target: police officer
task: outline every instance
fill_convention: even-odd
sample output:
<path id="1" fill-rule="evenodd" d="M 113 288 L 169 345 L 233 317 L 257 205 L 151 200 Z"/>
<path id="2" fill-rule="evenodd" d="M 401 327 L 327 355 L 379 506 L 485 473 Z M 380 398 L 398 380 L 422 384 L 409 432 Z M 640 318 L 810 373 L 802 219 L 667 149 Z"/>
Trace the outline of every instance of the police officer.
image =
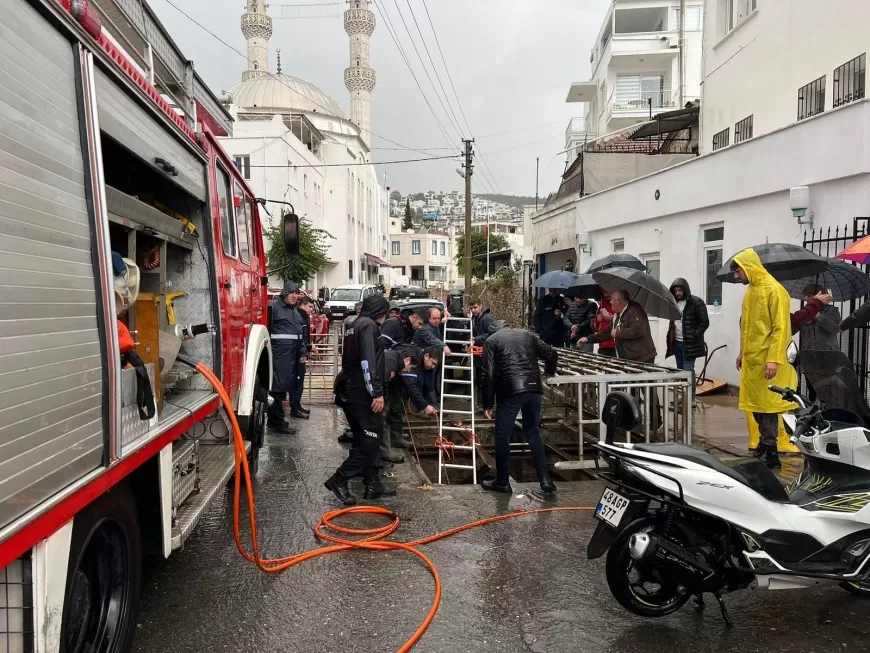
<path id="1" fill-rule="evenodd" d="M 546 344 L 556 347 L 564 347 L 565 337 L 567 330 L 564 324 L 563 315 L 567 310 L 567 305 L 564 299 L 560 294 L 558 289 L 550 288 L 547 295 L 540 298 L 535 321 L 538 334 Z"/>
<path id="2" fill-rule="evenodd" d="M 342 372 L 336 380 L 335 396 L 343 409 L 355 440 L 346 460 L 326 482 L 325 486 L 345 505 L 355 505 L 356 497 L 350 493 L 348 483 L 354 476 L 362 475 L 365 487 L 364 499 L 375 500 L 385 496 L 395 496 L 396 490 L 385 488 L 380 479 L 378 469 L 380 444 L 384 428 L 384 353 L 380 338 L 380 326 L 383 322 L 389 309 L 389 303 L 383 295 L 373 294 L 365 299 L 359 315 L 346 333 L 342 354 Z M 343 387 L 339 387 L 339 380 L 343 377 Z"/>
<path id="3" fill-rule="evenodd" d="M 307 323 L 297 305 L 300 295 L 297 283 L 287 281 L 278 297 L 269 304 L 269 330 L 271 335 L 273 358 L 273 375 L 271 395 L 274 400 L 268 411 L 268 425 L 274 431 L 287 434 L 295 434 L 297 430 L 290 427 L 284 418 L 283 401 L 289 392 L 291 403 L 297 399 L 298 367 L 301 358 L 307 355 L 303 348 Z M 299 418 L 308 418 L 308 412 L 299 408 L 291 410 L 291 416 Z"/>

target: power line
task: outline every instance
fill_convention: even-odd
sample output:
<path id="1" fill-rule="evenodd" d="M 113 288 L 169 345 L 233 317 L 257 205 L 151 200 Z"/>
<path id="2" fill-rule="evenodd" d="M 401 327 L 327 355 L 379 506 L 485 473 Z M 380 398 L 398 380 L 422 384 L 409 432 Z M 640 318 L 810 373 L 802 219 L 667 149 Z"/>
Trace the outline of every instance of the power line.
<path id="1" fill-rule="evenodd" d="M 384 22 L 388 32 L 400 53 L 419 90 L 421 95 L 430 111 L 446 142 L 449 144 L 451 139 L 429 101 L 422 87 L 398 38 L 398 33 L 393 26 L 385 6 L 382 12 L 377 0 L 373 4 Z"/>
<path id="2" fill-rule="evenodd" d="M 491 150 L 490 154 L 494 154 L 506 152 L 537 144 L 541 143 L 541 142 L 550 138 L 556 138 L 560 136 L 559 133 L 551 136 L 540 139 L 522 144 L 498 150 L 492 151 Z"/>
<path id="3" fill-rule="evenodd" d="M 453 118 L 454 124 L 461 137 L 462 130 L 458 119 L 454 111 L 448 95 L 445 89 L 424 37 L 412 6 L 409 0 L 405 0 L 408 6 L 419 35 L 432 67 L 451 114 Z"/>
<path id="4" fill-rule="evenodd" d="M 456 127 L 450 120 L 450 116 L 448 111 L 444 104 L 444 102 L 438 92 L 420 53 L 415 40 L 411 34 L 404 16 L 398 4 L 398 0 L 394 0 L 394 4 L 410 41 L 412 45 L 423 70 L 427 77 L 433 90 L 447 117 L 451 127 L 456 129 Z M 462 138 L 461 130 L 457 132 L 460 139 Z M 397 38 L 398 40 L 398 30 L 394 28 Z M 385 14 L 388 12 L 384 6 L 383 13 Z"/>
<path id="5" fill-rule="evenodd" d="M 433 161 L 439 160 L 450 159 L 458 160 L 458 155 L 449 155 L 447 156 L 431 157 L 423 158 L 388 161 L 353 163 L 329 164 L 299 164 L 259 165 L 251 164 L 249 168 L 310 168 L 333 167 L 348 167 L 357 166 L 380 165 L 396 164 Z"/>
<path id="6" fill-rule="evenodd" d="M 462 105 L 455 88 L 443 52 L 441 48 L 433 22 L 427 6 L 425 0 L 422 0 L 424 7 L 426 11 L 430 26 L 439 50 L 440 56 L 457 102 L 469 133 L 473 139 L 472 131 L 462 108 Z M 494 178 L 488 165 L 486 162 L 480 149 L 478 148 L 477 153 L 481 164 L 480 171 L 482 175 L 482 179 L 494 189 L 501 190 Z"/>
<path id="7" fill-rule="evenodd" d="M 226 47 L 237 54 L 251 64 L 247 56 L 225 41 L 211 31 L 179 7 L 171 0 L 164 0 L 172 7 L 204 31 Z M 307 99 L 315 105 L 329 112 L 329 108 L 324 106 L 298 89 L 292 87 L 281 79 L 276 75 L 268 71 L 262 71 L 273 79 Z M 375 133 L 369 129 L 357 126 L 362 131 L 367 132 L 373 136 L 398 146 L 404 149 L 422 154 L 427 154 L 425 151 L 407 147 L 384 136 Z"/>
<path id="8" fill-rule="evenodd" d="M 480 136 L 481 139 L 486 138 L 491 138 L 496 136 L 507 135 L 527 131 L 529 131 L 558 124 L 563 124 L 564 121 L 554 121 L 552 122 L 533 126 L 509 131 L 501 132 L 490 134 Z"/>

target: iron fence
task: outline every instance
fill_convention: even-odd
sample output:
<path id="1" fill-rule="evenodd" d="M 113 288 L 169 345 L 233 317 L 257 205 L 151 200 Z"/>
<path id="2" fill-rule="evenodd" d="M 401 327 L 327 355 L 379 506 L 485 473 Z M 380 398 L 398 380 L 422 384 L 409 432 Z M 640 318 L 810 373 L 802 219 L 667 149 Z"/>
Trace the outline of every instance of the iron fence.
<path id="1" fill-rule="evenodd" d="M 842 227 L 816 229 L 804 233 L 803 246 L 814 253 L 827 257 L 832 257 L 858 240 L 868 235 L 870 228 L 870 217 L 855 217 L 851 226 L 847 224 Z M 840 333 L 840 349 L 845 353 L 854 367 L 860 391 L 866 399 L 870 399 L 870 327 L 865 325 Z M 835 302 L 843 318 L 849 315 L 870 297 L 863 297 L 844 302 Z M 870 266 L 861 264 L 860 268 L 866 273 L 870 272 Z M 805 380 L 801 376 L 801 384 L 805 385 Z"/>

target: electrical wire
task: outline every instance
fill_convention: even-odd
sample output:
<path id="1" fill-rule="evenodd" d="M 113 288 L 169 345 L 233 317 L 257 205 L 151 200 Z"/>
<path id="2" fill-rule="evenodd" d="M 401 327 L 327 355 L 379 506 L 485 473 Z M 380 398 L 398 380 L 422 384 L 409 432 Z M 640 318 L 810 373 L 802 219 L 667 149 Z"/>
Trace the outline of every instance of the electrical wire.
<path id="1" fill-rule="evenodd" d="M 381 17 L 393 41 L 400 53 L 419 90 L 421 95 L 430 111 L 446 142 L 450 145 L 451 139 L 443 124 L 434 110 L 418 79 L 402 46 L 398 38 L 398 32 L 393 25 L 389 15 L 385 7 L 381 9 L 379 0 L 374 0 L 373 4 L 378 13 Z"/>
<path id="2" fill-rule="evenodd" d="M 554 121 L 552 122 L 533 126 L 519 129 L 495 133 L 479 136 L 478 139 L 492 138 L 497 136 L 508 135 L 537 129 L 564 123 L 564 121 Z"/>
<path id="3" fill-rule="evenodd" d="M 424 48 L 444 97 L 453 119 L 454 125 L 461 136 L 462 134 L 462 129 L 449 98 L 428 47 L 410 0 L 406 0 L 408 7 Z"/>
<path id="4" fill-rule="evenodd" d="M 407 653 L 425 633 L 438 611 L 442 594 L 441 578 L 435 565 L 418 547 L 447 538 L 477 527 L 526 516 L 559 512 L 588 512 L 595 508 L 584 506 L 565 506 L 513 512 L 479 520 L 411 542 L 384 540 L 399 528 L 400 518 L 387 508 L 366 505 L 334 510 L 325 513 L 314 528 L 315 537 L 331 544 L 320 548 L 280 558 L 265 558 L 261 556 L 257 525 L 254 494 L 246 448 L 230 397 L 220 380 L 207 365 L 179 357 L 180 362 L 193 366 L 211 384 L 218 395 L 231 424 L 234 445 L 235 469 L 233 499 L 233 533 L 235 544 L 241 556 L 265 573 L 277 573 L 311 559 L 327 554 L 358 549 L 370 551 L 390 551 L 403 550 L 416 556 L 425 564 L 435 582 L 434 599 L 423 622 L 405 643 L 398 649 L 398 653 Z M 389 518 L 389 524 L 372 528 L 347 528 L 334 522 L 340 517 L 359 514 L 372 515 Z M 244 481 L 248 514 L 251 553 L 247 549 L 241 540 L 241 486 Z M 357 540 L 342 536 L 362 537 Z"/>
<path id="5" fill-rule="evenodd" d="M 311 168 L 334 167 L 347 167 L 377 165 L 386 165 L 406 163 L 425 162 L 448 159 L 459 160 L 458 155 L 446 155 L 444 156 L 399 160 L 357 163 L 325 164 L 273 164 L 275 165 L 264 164 L 256 165 L 251 163 L 250 168 Z"/>
<path id="6" fill-rule="evenodd" d="M 253 62 L 244 54 L 233 46 L 222 39 L 182 9 L 171 0 L 164 1 L 209 35 L 229 49 L 247 61 L 249 65 Z M 304 97 L 315 105 L 323 109 L 328 112 L 332 110 L 310 97 L 300 90 L 292 87 L 270 71 L 264 70 L 262 72 L 283 85 Z M 372 136 L 383 140 L 407 150 L 417 152 L 425 155 L 427 152 L 404 146 L 404 145 L 361 126 L 357 126 L 360 130 L 368 133 Z"/>

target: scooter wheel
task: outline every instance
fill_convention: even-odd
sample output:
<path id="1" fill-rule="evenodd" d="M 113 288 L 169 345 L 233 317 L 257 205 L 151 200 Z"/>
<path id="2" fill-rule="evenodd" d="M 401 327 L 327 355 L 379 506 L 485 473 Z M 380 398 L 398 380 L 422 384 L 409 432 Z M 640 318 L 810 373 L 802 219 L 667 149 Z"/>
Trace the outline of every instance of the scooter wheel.
<path id="1" fill-rule="evenodd" d="M 861 598 L 870 598 L 870 583 L 866 582 L 859 583 L 845 582 L 841 583 L 841 587 L 854 596 Z"/>
<path id="2" fill-rule="evenodd" d="M 656 569 L 650 564 L 633 560 L 629 550 L 629 539 L 633 534 L 652 532 L 661 527 L 661 521 L 653 518 L 645 518 L 632 523 L 621 532 L 609 550 L 606 560 L 606 576 L 608 585 L 613 596 L 626 610 L 644 617 L 661 617 L 673 613 L 684 605 L 692 595 L 687 592 L 679 592 L 677 586 L 669 581 L 666 573 Z"/>

